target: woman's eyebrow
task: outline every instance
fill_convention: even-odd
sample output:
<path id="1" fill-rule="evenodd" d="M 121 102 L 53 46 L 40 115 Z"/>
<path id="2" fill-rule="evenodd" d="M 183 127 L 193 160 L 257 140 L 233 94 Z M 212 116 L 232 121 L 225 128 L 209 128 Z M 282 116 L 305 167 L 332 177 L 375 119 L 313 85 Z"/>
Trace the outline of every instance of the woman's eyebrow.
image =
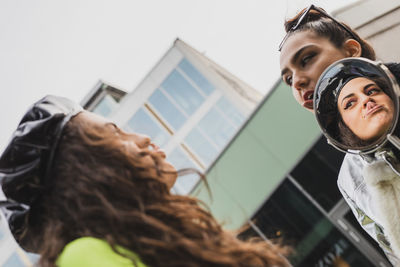
<path id="1" fill-rule="evenodd" d="M 342 99 L 341 104 L 341 106 L 343 106 L 343 102 L 344 100 L 353 96 L 354 96 L 354 93 L 351 93 L 347 95 Z"/>
<path id="2" fill-rule="evenodd" d="M 366 85 L 363 87 L 363 92 L 367 92 L 365 91 L 368 90 L 370 87 L 377 86 L 375 83 L 371 83 Z M 343 101 L 348 98 L 354 96 L 354 93 L 351 93 L 347 95 L 342 99 L 341 104 L 342 105 L 343 105 Z"/>
<path id="3" fill-rule="evenodd" d="M 305 50 L 308 48 L 314 46 L 311 44 L 307 45 L 306 45 L 301 48 L 297 51 L 296 52 L 292 57 L 290 60 L 291 65 L 292 64 L 296 64 L 295 63 L 303 52 Z M 289 71 L 288 68 L 284 68 L 281 72 L 281 76 L 283 76 L 285 74 Z"/>
<path id="4" fill-rule="evenodd" d="M 304 50 L 309 49 L 307 48 L 314 46 L 311 44 L 307 45 L 306 45 L 299 49 L 294 55 L 291 60 L 291 63 L 294 64 L 298 59 L 303 52 Z"/>
<path id="5" fill-rule="evenodd" d="M 363 89 L 364 92 L 371 87 L 375 86 L 380 87 L 378 86 L 374 83 L 370 83 L 370 84 L 365 85 Z"/>

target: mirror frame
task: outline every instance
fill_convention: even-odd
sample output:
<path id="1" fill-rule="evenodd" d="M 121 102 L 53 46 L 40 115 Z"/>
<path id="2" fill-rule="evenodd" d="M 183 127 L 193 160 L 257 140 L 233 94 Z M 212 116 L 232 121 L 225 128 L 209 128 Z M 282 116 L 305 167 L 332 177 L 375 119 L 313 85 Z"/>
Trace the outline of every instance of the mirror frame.
<path id="1" fill-rule="evenodd" d="M 337 61 L 328 66 L 320 76 L 314 90 L 314 104 L 314 112 L 319 126 L 322 132 L 327 139 L 328 143 L 333 146 L 337 149 L 345 153 L 349 153 L 353 154 L 364 155 L 373 153 L 382 148 L 388 141 L 388 136 L 392 135 L 398 123 L 399 115 L 399 106 L 400 88 L 398 82 L 394 76 L 384 64 L 378 61 L 374 61 L 364 58 L 353 57 L 349 58 L 345 58 Z M 360 147 L 354 148 L 345 145 L 338 141 L 329 134 L 323 126 L 322 122 L 319 115 L 316 105 L 316 100 L 318 96 L 319 88 L 326 75 L 330 73 L 332 69 L 336 67 L 340 64 L 345 65 L 349 65 L 353 62 L 355 62 L 368 65 L 377 70 L 382 74 L 382 76 L 390 82 L 391 87 L 390 91 L 392 91 L 394 108 L 395 112 L 392 125 L 391 126 L 387 133 L 371 144 L 361 148 Z"/>

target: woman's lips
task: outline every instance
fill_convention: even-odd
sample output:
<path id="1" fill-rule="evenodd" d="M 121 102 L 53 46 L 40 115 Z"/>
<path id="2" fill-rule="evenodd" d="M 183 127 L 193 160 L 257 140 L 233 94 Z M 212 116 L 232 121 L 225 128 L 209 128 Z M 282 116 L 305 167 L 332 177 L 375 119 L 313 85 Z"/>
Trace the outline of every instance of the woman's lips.
<path id="1" fill-rule="evenodd" d="M 377 105 L 375 106 L 368 111 L 367 112 L 365 115 L 365 117 L 367 117 L 381 110 L 382 108 L 383 110 L 383 106 L 381 105 Z"/>
<path id="2" fill-rule="evenodd" d="M 314 110 L 313 109 L 313 100 L 307 100 L 303 102 L 302 106 L 308 109 Z"/>
<path id="3" fill-rule="evenodd" d="M 313 98 L 314 92 L 313 90 L 309 90 L 305 92 L 302 97 L 304 102 L 303 103 L 303 107 L 305 107 L 305 108 L 313 110 Z"/>
<path id="4" fill-rule="evenodd" d="M 154 152 L 159 154 L 164 158 L 166 158 L 166 154 L 165 154 L 164 150 L 163 150 L 155 144 L 153 143 L 151 143 L 150 146 Z"/>

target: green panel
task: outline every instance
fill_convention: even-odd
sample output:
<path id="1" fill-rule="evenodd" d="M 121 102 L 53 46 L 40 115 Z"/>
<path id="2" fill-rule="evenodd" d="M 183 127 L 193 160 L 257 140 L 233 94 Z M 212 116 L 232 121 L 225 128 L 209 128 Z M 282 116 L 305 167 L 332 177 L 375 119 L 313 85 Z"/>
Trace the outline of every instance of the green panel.
<path id="1" fill-rule="evenodd" d="M 248 207 L 258 207 L 265 198 L 266 192 L 270 191 L 270 187 L 275 187 L 286 171 L 283 165 L 278 161 L 248 133 L 244 132 L 234 146 L 230 146 L 230 153 L 222 160 L 208 173 L 207 177 L 211 190 L 213 201 L 208 203 L 210 206 L 213 214 L 228 225 L 237 228 L 254 212 Z M 203 191 L 200 198 L 204 200 L 207 192 Z"/>
<path id="2" fill-rule="evenodd" d="M 202 183 L 193 193 L 208 204 L 213 214 L 229 228 L 239 228 L 247 219 L 252 216 L 279 184 L 285 176 L 303 156 L 320 134 L 317 124 L 312 113 L 305 110 L 294 101 L 289 88 L 280 83 L 264 100 L 246 124 L 227 147 L 207 173 L 207 180 L 211 188 L 212 200 L 210 200 L 209 195 Z"/>
<path id="3" fill-rule="evenodd" d="M 318 126 L 313 114 L 300 106 L 294 99 L 289 88 L 281 82 L 280 84 L 270 96 L 269 96 L 253 118 L 243 130 L 248 131 L 252 133 L 255 138 L 271 152 L 287 169 L 291 169 L 294 165 L 320 134 Z"/>

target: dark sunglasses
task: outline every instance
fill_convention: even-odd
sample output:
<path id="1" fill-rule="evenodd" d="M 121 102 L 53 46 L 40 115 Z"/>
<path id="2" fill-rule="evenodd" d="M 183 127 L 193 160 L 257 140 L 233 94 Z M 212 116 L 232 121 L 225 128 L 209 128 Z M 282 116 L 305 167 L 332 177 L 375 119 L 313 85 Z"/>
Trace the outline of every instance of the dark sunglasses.
<path id="1" fill-rule="evenodd" d="M 317 7 L 312 4 L 302 13 L 298 19 L 296 24 L 295 24 L 290 28 L 285 36 L 279 45 L 279 50 L 277 51 L 281 51 L 283 45 L 289 37 L 290 33 L 298 29 L 302 24 L 305 19 L 309 13 L 312 9 L 317 11 L 326 17 L 330 19 L 336 23 L 343 29 L 354 39 L 358 41 L 360 41 L 358 37 L 356 37 L 352 31 L 346 26 L 338 21 L 327 13 L 322 9 L 318 7 Z"/>

